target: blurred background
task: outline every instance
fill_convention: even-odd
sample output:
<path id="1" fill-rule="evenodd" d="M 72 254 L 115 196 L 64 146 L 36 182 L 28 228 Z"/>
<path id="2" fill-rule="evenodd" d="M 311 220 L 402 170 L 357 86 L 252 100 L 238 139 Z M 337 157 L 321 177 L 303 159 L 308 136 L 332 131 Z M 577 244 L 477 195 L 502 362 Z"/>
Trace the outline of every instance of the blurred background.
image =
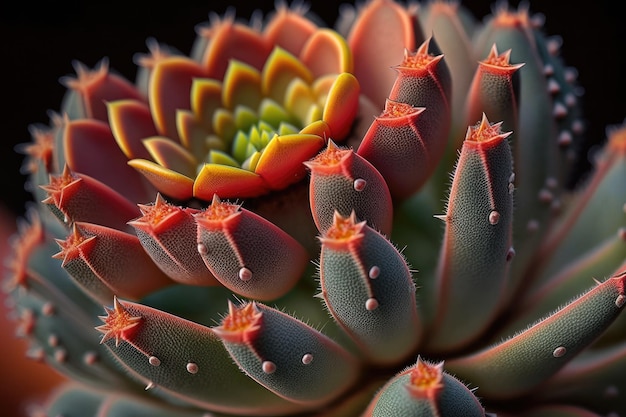
<path id="1" fill-rule="evenodd" d="M 23 189 L 24 179 L 19 172 L 24 157 L 14 152 L 15 145 L 29 141 L 28 125 L 32 123 L 49 123 L 48 110 L 58 111 L 65 89 L 58 81 L 60 77 L 73 74 L 72 60 L 79 60 L 91 68 L 104 56 L 109 57 L 110 67 L 134 81 L 136 69 L 132 56 L 137 52 L 147 52 L 146 39 L 151 36 L 188 54 L 195 38 L 194 26 L 207 20 L 210 10 L 222 15 L 227 7 L 236 7 L 238 17 L 249 19 L 253 9 L 271 10 L 275 2 L 265 0 L 224 2 L 179 0 L 172 3 L 137 1 L 115 2 L 49 1 L 34 2 L 3 2 L 0 6 L 0 71 L 1 125 L 4 131 L 0 139 L 0 166 L 2 191 L 0 195 L 0 251 L 7 248 L 7 237 L 13 232 L 16 216 L 20 216 L 31 196 Z M 563 38 L 562 55 L 568 65 L 578 69 L 580 85 L 584 87 L 583 105 L 589 147 L 605 140 L 605 126 L 621 123 L 626 116 L 626 26 L 619 2 L 599 0 L 574 8 L 572 1 L 529 1 L 531 13 L 543 13 L 546 17 L 544 30 L 550 35 L 558 35 Z M 4 311 L 0 311 L 0 340 L 2 348 L 0 368 L 5 376 L 0 392 L 3 414 L 9 417 L 22 417 L 15 407 L 27 396 L 38 398 L 60 379 L 49 372 L 45 366 L 26 359 L 22 355 L 23 343 L 15 340 Z M 338 2 L 318 2 L 311 4 L 311 10 L 329 24 L 335 23 Z M 494 0 L 475 0 L 463 2 L 479 18 L 492 11 Z"/>

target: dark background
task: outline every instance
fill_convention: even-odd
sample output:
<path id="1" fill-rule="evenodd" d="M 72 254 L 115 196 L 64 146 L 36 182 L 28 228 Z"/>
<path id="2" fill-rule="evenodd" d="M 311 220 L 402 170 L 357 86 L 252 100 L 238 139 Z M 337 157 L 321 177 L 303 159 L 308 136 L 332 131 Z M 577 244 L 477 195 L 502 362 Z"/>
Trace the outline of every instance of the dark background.
<path id="1" fill-rule="evenodd" d="M 25 202 L 31 197 L 23 189 L 24 178 L 18 172 L 24 158 L 13 151 L 15 145 L 29 141 L 28 125 L 32 123 L 48 123 L 48 109 L 58 110 L 65 88 L 57 81 L 61 76 L 73 74 L 72 60 L 77 59 L 92 68 L 103 56 L 109 57 L 110 66 L 133 81 L 136 68 L 133 62 L 133 54 L 146 51 L 146 39 L 151 36 L 188 54 L 195 37 L 194 25 L 207 21 L 209 11 L 213 10 L 221 14 L 229 4 L 236 6 L 238 16 L 249 18 L 253 8 L 269 11 L 275 1 L 259 0 L 249 4 L 182 0 L 166 3 L 127 0 L 127 2 L 53 1 L 12 3 L 6 0 L 0 7 L 0 36 L 2 48 L 0 56 L 1 108 L 2 135 L 0 145 L 0 169 L 2 173 L 2 190 L 0 201 L 15 213 L 21 213 Z M 625 54 L 626 45 L 625 14 L 616 6 L 621 2 L 601 0 L 576 8 L 571 1 L 531 1 L 531 12 L 540 12 L 546 15 L 545 32 L 563 37 L 562 54 L 568 64 L 579 70 L 579 83 L 586 89 L 583 99 L 589 141 L 596 142 L 604 140 L 606 125 L 621 123 L 626 115 L 626 75 Z M 327 22 L 334 23 L 338 2 L 318 2 L 311 6 L 312 10 Z M 463 2 L 479 17 L 489 13 L 494 2 L 489 0 Z"/>

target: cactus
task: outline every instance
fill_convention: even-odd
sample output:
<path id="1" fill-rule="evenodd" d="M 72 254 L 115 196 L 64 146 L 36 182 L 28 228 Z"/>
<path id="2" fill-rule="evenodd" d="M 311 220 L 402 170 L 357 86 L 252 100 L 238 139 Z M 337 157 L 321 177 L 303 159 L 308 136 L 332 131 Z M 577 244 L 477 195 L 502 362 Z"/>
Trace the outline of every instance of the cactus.
<path id="1" fill-rule="evenodd" d="M 72 380 L 35 409 L 35 415 L 92 416 L 494 416 L 580 416 L 625 414 L 626 314 L 626 135 L 626 124 L 612 127 L 587 179 L 569 188 L 585 139 L 580 87 L 539 20 L 527 9 L 500 4 L 480 23 L 462 4 L 437 0 L 410 6 L 390 0 L 370 0 L 361 5 L 344 7 L 335 26 L 324 26 L 301 5 L 277 4 L 275 12 L 249 25 L 228 13 L 201 27 L 189 57 L 151 39 L 147 54 L 139 56 L 136 81 L 119 76 L 104 59 L 94 70 L 76 63 L 76 76 L 62 79 L 68 90 L 58 114 L 53 112 L 49 126 L 32 128 L 32 141 L 18 149 L 26 156 L 27 187 L 38 202 L 29 207 L 13 239 L 4 279 L 20 336 L 28 340 L 32 354 Z"/>

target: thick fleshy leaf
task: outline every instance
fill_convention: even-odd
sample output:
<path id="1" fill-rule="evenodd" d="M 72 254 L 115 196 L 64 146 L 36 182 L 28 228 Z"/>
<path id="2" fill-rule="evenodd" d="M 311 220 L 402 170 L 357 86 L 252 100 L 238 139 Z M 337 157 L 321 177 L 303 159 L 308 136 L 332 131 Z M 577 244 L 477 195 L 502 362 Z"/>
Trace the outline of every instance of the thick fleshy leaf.
<path id="1" fill-rule="evenodd" d="M 551 202 L 543 199 L 547 184 L 556 180 L 558 184 L 563 184 L 563 180 L 558 177 L 558 161 L 561 150 L 557 140 L 558 133 L 553 112 L 555 104 L 548 90 L 548 81 L 545 71 L 546 65 L 538 51 L 539 32 L 533 27 L 533 23 L 526 10 L 511 11 L 506 7 L 502 7 L 483 25 L 481 30 L 475 34 L 474 45 L 479 57 L 487 56 L 495 43 L 500 51 L 511 50 L 510 61 L 525 64 L 519 71 L 520 82 L 518 130 L 514 132 L 516 140 L 512 142 L 516 177 L 516 206 L 525 208 L 516 212 L 514 230 L 517 265 L 525 265 L 531 253 L 535 252 L 548 229 L 547 225 L 554 213 Z M 525 283 L 529 274 L 521 268 L 513 268 L 513 289 Z M 558 190 L 552 190 L 553 195 Z"/>
<path id="2" fill-rule="evenodd" d="M 274 128 L 279 128 L 282 123 L 291 123 L 296 122 L 293 116 L 290 115 L 286 109 L 277 102 L 268 98 L 262 99 L 262 101 L 258 109 L 258 115 L 263 122 Z M 289 83 L 288 88 L 291 83 Z"/>
<path id="3" fill-rule="evenodd" d="M 233 413 L 237 415 L 254 415 L 260 411 L 266 415 L 278 415 L 299 411 L 302 407 L 278 397 L 242 373 L 232 361 L 221 342 L 212 329 L 153 308 L 115 298 L 113 308 L 106 308 L 107 315 L 102 317 L 104 324 L 96 328 L 103 333 L 102 342 L 128 373 L 146 384 L 146 389 L 157 387 L 159 391 L 192 405 L 215 411 Z"/>
<path id="4" fill-rule="evenodd" d="M 68 412 L 80 412 L 82 416 L 93 417 L 97 416 L 104 400 L 97 392 L 91 391 L 79 390 L 77 386 L 71 386 L 68 384 L 62 386 L 48 401 L 45 412 L 49 415 L 63 415 Z"/>
<path id="5" fill-rule="evenodd" d="M 351 52 L 345 40 L 335 31 L 328 29 L 318 29 L 307 41 L 299 55 L 300 59 L 311 72 L 315 79 L 325 75 L 330 74 L 353 73 L 353 65 Z"/>
<path id="6" fill-rule="evenodd" d="M 196 62 L 188 58 L 177 56 L 170 56 L 157 61 L 151 73 L 149 95 L 150 108 L 155 125 L 159 133 L 174 140 L 179 140 L 176 124 L 176 110 L 181 109 L 191 109 L 191 89 L 195 78 L 207 77 L 207 71 Z"/>
<path id="7" fill-rule="evenodd" d="M 239 306 L 229 303 L 229 312 L 219 326 L 212 329 L 221 338 L 226 348 L 239 367 L 254 380 L 276 394 L 296 403 L 306 405 L 321 405 L 341 396 L 357 378 L 358 365 L 354 358 L 339 345 L 315 329 L 284 313 L 259 303 L 251 302 Z"/>
<path id="8" fill-rule="evenodd" d="M 283 103 L 288 86 L 293 79 L 300 78 L 309 85 L 314 79 L 310 71 L 297 57 L 278 47 L 276 47 L 269 56 L 262 72 L 262 91 L 265 96 L 270 98 L 278 103 Z"/>
<path id="9" fill-rule="evenodd" d="M 626 410 L 626 406 L 620 397 L 621 388 L 626 385 L 626 376 L 624 372 L 626 365 L 626 343 L 622 342 L 616 345 L 592 350 L 582 353 L 542 386 L 540 396 L 549 401 L 569 403 L 574 402 L 607 415 L 614 413 L 623 414 Z"/>
<path id="10" fill-rule="evenodd" d="M 354 213 L 349 217 L 343 217 L 336 212 L 332 226 L 321 235 L 322 246 L 319 263 L 321 294 L 329 311 L 334 318 L 354 340 L 370 362 L 382 364 L 398 363 L 412 353 L 420 339 L 422 327 L 417 313 L 415 287 L 410 270 L 404 258 L 389 240 L 362 222 L 357 224 Z"/>
<path id="11" fill-rule="evenodd" d="M 330 136 L 330 128 L 327 123 L 322 120 L 318 120 L 303 128 L 299 133 L 307 135 L 315 135 L 324 138 L 325 142 Z"/>
<path id="12" fill-rule="evenodd" d="M 417 14 L 424 34 L 433 34 L 450 70 L 452 81 L 452 91 L 453 125 L 457 130 L 451 132 L 454 138 L 461 136 L 466 125 L 464 117 L 464 110 L 467 94 L 478 59 L 475 54 L 471 39 L 477 23 L 476 19 L 465 7 L 461 2 L 452 2 L 436 1 L 424 3 Z M 502 119 L 487 112 L 485 113 L 493 120 L 502 120 Z M 474 121 L 480 117 L 480 113 L 469 119 Z"/>
<path id="13" fill-rule="evenodd" d="M 608 136 L 605 148 L 596 156 L 594 172 L 583 189 L 571 199 L 569 207 L 547 235 L 537 254 L 538 264 L 532 269 L 543 273 L 543 277 L 553 274 L 573 259 L 580 258 L 589 247 L 598 246 L 618 233 L 620 227 L 626 227 L 626 218 L 624 208 L 624 195 L 626 195 L 626 130 L 626 123 L 607 130 Z M 582 240 L 586 245 L 579 245 Z M 616 264 L 611 266 L 615 268 L 620 264 Z"/>
<path id="14" fill-rule="evenodd" d="M 511 249 L 512 239 L 513 202 L 511 180 L 513 172 L 511 150 L 506 139 L 509 134 L 500 131 L 500 124 L 490 124 L 484 115 L 479 125 L 469 128 L 459 157 L 450 192 L 446 215 L 441 216 L 446 226 L 440 253 L 438 276 L 438 314 L 432 326 L 433 335 L 428 342 L 431 347 L 440 351 L 456 349 L 476 339 L 494 319 L 502 307 L 508 278 L 509 264 L 513 257 Z M 469 308 L 472 312 L 471 316 L 467 314 Z"/>
<path id="15" fill-rule="evenodd" d="M 209 133 L 212 128 L 212 120 L 214 112 L 221 106 L 222 94 L 222 83 L 213 79 L 199 78 L 193 80 L 191 91 L 191 109 L 197 119 Z"/>
<path id="16" fill-rule="evenodd" d="M 485 417 L 484 410 L 476 396 L 459 380 L 443 371 L 443 363 L 434 364 L 423 361 L 419 357 L 415 365 L 401 372 L 391 379 L 374 397 L 363 417 L 385 417 L 393 415 L 429 417 Z"/>
<path id="17" fill-rule="evenodd" d="M 296 240 L 267 220 L 235 204 L 222 202 L 215 194 L 211 206 L 195 215 L 197 226 L 197 250 L 212 274 L 225 286 L 237 294 L 257 300 L 272 300 L 285 294 L 297 283 L 308 263 L 308 253 Z"/>
<path id="18" fill-rule="evenodd" d="M 544 283 L 528 290 L 520 301 L 518 306 L 513 306 L 511 319 L 504 328 L 503 332 L 510 334 L 524 328 L 552 311 L 555 306 L 563 305 L 576 296 L 586 290 L 591 282 L 591 277 L 606 277 L 615 273 L 617 265 L 623 264 L 626 259 L 626 227 L 618 231 L 615 235 L 595 247 L 591 247 L 588 252 L 576 258 L 565 267 L 550 278 Z"/>
<path id="19" fill-rule="evenodd" d="M 432 147 L 440 146 L 428 140 L 436 139 L 422 134 L 423 125 L 421 116 L 425 108 L 387 100 L 383 112 L 372 123 L 358 148 L 357 153 L 374 165 L 385 179 L 393 197 L 400 199 L 408 198 L 421 187 L 428 179 L 436 167 L 438 162 L 432 155 Z"/>
<path id="20" fill-rule="evenodd" d="M 493 120 L 502 121 L 502 130 L 517 132 L 518 128 L 519 84 L 519 70 L 524 64 L 513 64 L 509 63 L 511 50 L 499 54 L 496 44 L 494 44 L 487 58 L 480 62 L 466 98 L 466 113 L 465 120 L 468 125 L 473 123 L 484 113 Z"/>
<path id="21" fill-rule="evenodd" d="M 267 121 L 260 119 L 259 115 L 254 109 L 244 105 L 238 105 L 234 111 L 234 116 L 235 124 L 239 130 L 238 135 L 244 132 L 250 132 L 249 135 L 248 140 L 258 146 L 252 138 L 255 131 L 263 131 L 264 126 Z M 262 99 L 259 103 L 259 109 L 262 109 L 264 104 Z"/>
<path id="22" fill-rule="evenodd" d="M 153 205 L 139 205 L 142 215 L 128 223 L 134 228 L 139 240 L 147 253 L 157 266 L 172 279 L 180 283 L 191 285 L 214 285 L 218 284 L 215 278 L 205 266 L 203 261 L 197 251 L 197 228 L 193 215 L 198 211 L 196 210 L 167 203 L 159 193 Z"/>
<path id="23" fill-rule="evenodd" d="M 291 81 L 286 91 L 284 104 L 287 109 L 298 118 L 303 125 L 307 125 L 321 119 L 322 115 L 322 108 L 316 103 L 317 101 L 316 97 L 310 85 L 298 78 Z"/>
<path id="24" fill-rule="evenodd" d="M 61 278 L 71 285 L 64 287 L 57 287 L 49 282 L 45 283 L 49 287 L 46 294 L 35 291 L 19 291 L 14 293 L 12 300 L 16 303 L 15 312 L 19 320 L 17 327 L 18 336 L 28 339 L 29 348 L 26 353 L 27 357 L 45 364 L 69 378 L 80 381 L 84 384 L 97 384 L 115 386 L 122 390 L 132 390 L 134 384 L 116 370 L 116 364 L 105 349 L 98 345 L 97 338 L 93 331 L 94 318 L 96 313 L 86 306 L 96 305 L 85 294 L 81 293 L 64 272 Z M 43 275 L 33 274 L 32 278 L 43 280 Z M 62 291 L 69 288 L 68 294 Z"/>
<path id="25" fill-rule="evenodd" d="M 415 52 L 405 51 L 403 61 L 393 68 L 397 71 L 397 76 L 389 94 L 389 100 L 405 103 L 415 107 L 426 107 L 421 117 L 421 135 L 429 146 L 431 164 L 435 165 L 439 163 L 447 146 L 447 141 L 451 128 L 450 124 L 452 115 L 451 96 L 451 76 L 443 55 L 439 54 L 438 47 L 433 38 L 427 38 Z"/>
<path id="26" fill-rule="evenodd" d="M 219 108 L 214 112 L 212 119 L 212 126 L 211 131 L 213 132 L 221 138 L 226 138 L 227 142 L 231 138 L 233 138 L 237 132 L 236 120 L 233 114 L 225 109 Z"/>
<path id="27" fill-rule="evenodd" d="M 316 79 L 315 80 L 312 85 L 312 89 L 314 94 L 317 98 L 318 104 L 324 106 L 327 100 L 328 95 L 336 80 L 338 76 L 334 75 L 327 75 Z"/>
<path id="28" fill-rule="evenodd" d="M 223 81 L 222 96 L 222 104 L 227 109 L 232 110 L 239 105 L 244 105 L 253 109 L 257 108 L 261 102 L 263 95 L 261 89 L 261 75 L 260 71 L 251 66 L 241 62 L 231 60 L 228 67 Z"/>
<path id="29" fill-rule="evenodd" d="M 107 103 L 108 116 L 111 129 L 117 143 L 128 159 L 138 158 L 149 159 L 149 154 L 143 145 L 142 140 L 148 137 L 158 135 L 153 121 L 149 106 L 143 102 L 138 100 L 119 100 Z"/>
<path id="30" fill-rule="evenodd" d="M 286 188 L 289 185 L 303 179 L 306 175 L 306 169 L 303 163 L 316 155 L 325 143 L 324 139 L 316 135 L 306 134 L 281 135 L 276 135 L 265 148 L 261 154 L 255 169 L 255 173 L 261 176 L 265 182 L 270 188 L 278 190 Z"/>
<path id="31" fill-rule="evenodd" d="M 178 172 L 171 170 L 151 161 L 142 159 L 135 159 L 128 161 L 128 165 L 140 173 L 160 192 L 169 197 L 181 200 L 187 200 L 193 196 L 194 180 Z M 138 200 L 137 201 L 147 201 L 147 199 Z"/>
<path id="32" fill-rule="evenodd" d="M 255 173 L 241 168 L 210 163 L 204 165 L 198 174 L 193 186 L 193 196 L 210 202 L 215 194 L 227 198 L 240 198 L 255 197 L 264 194 L 268 191 L 268 186 L 260 175 Z"/>
<path id="33" fill-rule="evenodd" d="M 28 347 L 27 356 L 38 361 L 44 361 L 49 366 L 69 377 L 87 382 L 110 384 L 123 388 L 129 386 L 127 378 L 115 371 L 110 357 L 97 345 L 97 340 L 90 328 L 100 306 L 82 291 L 52 257 L 58 250 L 58 246 L 51 236 L 56 231 L 50 226 L 43 229 L 43 224 L 32 207 L 28 212 L 28 224 L 25 219 L 19 223 L 19 233 L 11 242 L 14 247 L 13 255 L 6 260 L 6 303 L 11 302 L 14 316 L 17 320 L 15 327 L 17 337 L 27 339 Z"/>
<path id="34" fill-rule="evenodd" d="M 80 62 L 75 61 L 74 66 L 77 77 L 62 77 L 61 82 L 69 89 L 63 101 L 63 112 L 71 119 L 94 119 L 105 122 L 107 121 L 107 102 L 124 99 L 139 100 L 144 100 L 131 82 L 120 76 L 109 71 L 108 59 L 103 59 L 94 70 L 90 70 Z"/>
<path id="35" fill-rule="evenodd" d="M 573 358 L 601 335 L 621 313 L 626 302 L 626 274 L 609 279 L 590 290 L 559 310 L 520 333 L 494 346 L 468 356 L 457 358 L 447 361 L 447 368 L 456 375 L 479 386 L 479 395 L 495 399 L 507 399 L 527 393 L 560 370 Z"/>
<path id="36" fill-rule="evenodd" d="M 624 335 L 623 331 L 626 326 L 626 314 L 624 314 L 619 316 L 615 321 L 602 335 L 594 345 L 594 348 L 602 349 L 602 348 L 614 346 L 622 344 L 624 341 Z M 626 275 L 626 257 L 624 257 L 620 266 L 611 274 L 607 274 L 606 276 L 618 276 Z"/>
<path id="37" fill-rule="evenodd" d="M 207 42 L 205 47 L 198 52 L 198 59 L 206 70 L 208 78 L 219 80 L 223 79 L 230 61 L 235 60 L 248 63 L 258 70 L 262 68 L 271 50 L 272 43 L 263 38 L 257 31 L 247 26 L 235 22 L 229 17 L 200 29 L 200 39 L 204 38 Z"/>
<path id="38" fill-rule="evenodd" d="M 287 6 L 286 4 L 277 4 L 276 12 L 267 24 L 264 30 L 263 35 L 270 45 L 277 45 L 284 49 L 293 55 L 298 56 L 300 52 L 311 36 L 315 34 L 318 29 L 317 25 L 309 19 L 304 16 L 305 10 Z"/>
<path id="39" fill-rule="evenodd" d="M 136 236 L 121 231 L 89 223 L 75 222 L 69 236 L 64 240 L 58 240 L 61 251 L 53 257 L 63 260 L 62 266 L 76 281 L 85 292 L 99 302 L 109 298 L 114 294 L 134 299 L 138 299 L 152 292 L 171 284 L 170 280 L 164 275 L 150 259 L 144 250 Z"/>
<path id="40" fill-rule="evenodd" d="M 190 111 L 186 110 L 178 110 L 176 121 L 180 143 L 184 149 L 194 155 L 194 160 L 202 155 L 206 154 L 208 148 L 226 148 L 221 139 L 210 140 L 217 137 L 211 135 L 203 122 L 198 120 L 198 117 Z M 195 175 L 195 165 L 194 167 L 194 177 Z"/>
<path id="41" fill-rule="evenodd" d="M 366 220 L 368 225 L 386 235 L 390 234 L 392 219 L 392 202 L 389 190 L 383 178 L 373 165 L 350 149 L 338 148 L 331 139 L 326 148 L 314 158 L 304 164 L 311 170 L 309 197 L 313 219 L 320 232 L 326 231 L 333 223 L 336 210 L 343 216 L 349 216 L 354 211 L 358 220 Z"/>
<path id="42" fill-rule="evenodd" d="M 56 416 L 107 417 L 207 417 L 207 413 L 199 410 L 189 410 L 184 407 L 178 407 L 161 401 L 143 398 L 119 392 L 111 393 L 104 391 L 90 388 L 77 384 L 67 383 L 55 392 L 46 404 L 46 412 L 50 415 Z M 212 417 L 224 417 L 223 414 L 210 413 Z"/>
<path id="43" fill-rule="evenodd" d="M 323 111 L 322 118 L 330 127 L 332 138 L 338 141 L 343 140 L 348 134 L 352 128 L 352 124 L 357 114 L 359 101 L 360 85 L 356 77 L 349 73 L 341 73 L 334 81 L 328 93 Z"/>
<path id="44" fill-rule="evenodd" d="M 191 177 L 195 176 L 197 166 L 198 162 L 192 153 L 177 143 L 165 137 L 161 137 L 157 136 L 144 139 L 143 143 L 146 148 L 155 162 L 170 170 L 178 172 L 187 177 Z"/>
<path id="45" fill-rule="evenodd" d="M 131 202 L 111 188 L 93 178 L 83 174 L 75 174 L 66 166 L 61 175 L 57 176 L 50 176 L 50 181 L 48 185 L 41 187 L 47 192 L 48 196 L 42 203 L 48 206 L 52 211 L 63 223 L 84 222 L 94 223 L 120 230 L 127 230 L 127 222 L 139 214 L 135 204 Z"/>
<path id="46" fill-rule="evenodd" d="M 70 121 L 66 120 L 60 134 L 61 143 L 60 147 L 64 152 L 65 161 L 72 171 L 90 176 L 104 183 L 124 196 L 131 201 L 142 201 L 154 191 L 132 168 L 127 165 L 127 158 L 118 146 L 109 126 L 104 122 L 88 119 Z"/>
<path id="47" fill-rule="evenodd" d="M 405 7 L 395 2 L 387 1 L 370 1 L 360 11 L 357 19 L 354 23 L 348 36 L 348 42 L 353 55 L 355 75 L 362 85 L 363 92 L 377 107 L 382 108 L 395 80 L 395 74 L 390 69 L 395 65 L 405 49 L 413 50 L 422 42 L 423 38 L 419 24 L 415 16 L 410 14 Z"/>

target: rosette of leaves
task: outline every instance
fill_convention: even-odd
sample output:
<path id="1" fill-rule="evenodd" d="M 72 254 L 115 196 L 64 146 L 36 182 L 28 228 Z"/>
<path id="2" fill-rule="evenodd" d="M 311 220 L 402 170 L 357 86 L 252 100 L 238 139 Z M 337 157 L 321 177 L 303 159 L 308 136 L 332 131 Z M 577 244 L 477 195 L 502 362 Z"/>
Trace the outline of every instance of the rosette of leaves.
<path id="1" fill-rule="evenodd" d="M 214 416 L 241 415 L 390 416 L 586 416 L 624 413 L 626 352 L 623 309 L 626 299 L 626 127 L 611 128 L 589 179 L 574 190 L 566 187 L 585 135 L 575 74 L 559 56 L 558 42 L 544 34 L 540 20 L 523 8 L 515 10 L 501 4 L 481 23 L 458 3 L 434 1 L 412 6 L 386 0 L 373 0 L 343 9 L 334 27 L 324 26 L 301 6 L 279 5 L 274 12 L 249 24 L 227 14 L 201 26 L 189 57 L 151 40 L 148 54 L 138 56 L 137 80 L 126 80 L 102 61 L 94 70 L 77 63 L 76 76 L 62 79 L 69 91 L 48 126 L 34 125 L 32 142 L 19 149 L 27 155 L 28 186 L 38 201 L 19 225 L 5 277 L 21 335 L 31 342 L 30 353 L 73 380 L 42 407 L 47 416 Z"/>

